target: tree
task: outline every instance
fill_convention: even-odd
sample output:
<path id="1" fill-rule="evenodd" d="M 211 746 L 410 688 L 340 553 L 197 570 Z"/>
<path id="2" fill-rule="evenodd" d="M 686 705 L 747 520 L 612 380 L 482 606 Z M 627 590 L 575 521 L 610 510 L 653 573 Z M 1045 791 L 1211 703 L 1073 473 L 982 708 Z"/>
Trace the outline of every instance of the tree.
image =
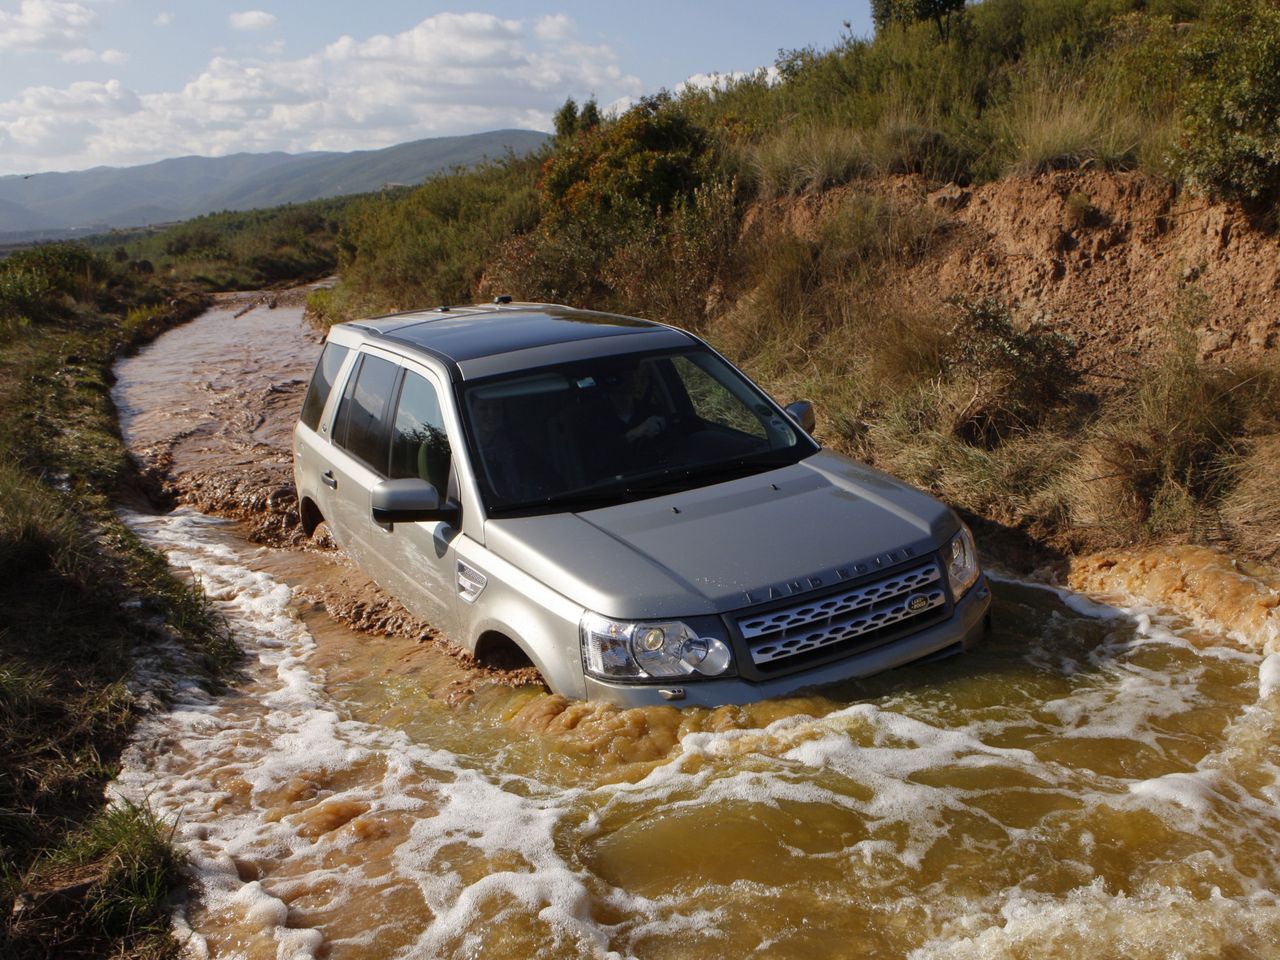
<path id="1" fill-rule="evenodd" d="M 920 21 L 931 20 L 936 24 L 940 40 L 945 41 L 949 35 L 952 18 L 963 13 L 966 0 L 871 0 L 871 9 L 873 22 L 878 32 L 884 29 L 891 23 L 907 24 Z"/>
<path id="2" fill-rule="evenodd" d="M 554 116 L 554 127 L 557 140 L 565 141 L 571 138 L 577 130 L 579 117 L 578 106 L 571 97 L 566 99 L 565 103 L 559 108 Z"/>
<path id="3" fill-rule="evenodd" d="M 577 120 L 577 130 L 581 132 L 595 129 L 601 122 L 601 116 L 596 99 L 593 96 L 584 103 Z"/>

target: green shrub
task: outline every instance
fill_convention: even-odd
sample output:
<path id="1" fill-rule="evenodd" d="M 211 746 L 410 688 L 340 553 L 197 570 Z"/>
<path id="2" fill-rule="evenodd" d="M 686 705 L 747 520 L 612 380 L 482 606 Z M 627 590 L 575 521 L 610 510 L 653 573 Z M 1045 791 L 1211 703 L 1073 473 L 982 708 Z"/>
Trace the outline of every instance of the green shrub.
<path id="1" fill-rule="evenodd" d="M 609 299 L 614 308 L 622 312 L 642 314 L 695 329 L 702 327 L 723 292 L 723 281 L 732 268 L 739 221 L 734 182 L 709 182 L 695 189 L 691 199 L 679 201 L 670 216 L 656 215 L 637 236 L 617 248 L 603 266 L 603 277 L 609 288 Z"/>
<path id="2" fill-rule="evenodd" d="M 705 130 L 691 120 L 668 95 L 646 98 L 613 122 L 587 129 L 562 145 L 544 162 L 539 188 L 549 218 L 651 216 L 656 212 L 671 213 L 679 201 L 689 199 L 712 171 L 713 143 Z"/>
<path id="3" fill-rule="evenodd" d="M 102 293 L 113 272 L 109 263 L 80 243 L 50 243 L 19 250 L 0 262 L 0 321 L 9 321 L 10 333 L 14 326 L 13 321 L 19 317 L 38 322 L 60 311 L 65 299 L 83 302 L 94 302 Z"/>
<path id="4" fill-rule="evenodd" d="M 49 298 L 54 289 L 47 275 L 43 272 L 24 265 L 5 265 L 0 271 L 0 317 L 7 320 L 28 319 L 39 319 L 45 315 Z"/>
<path id="5" fill-rule="evenodd" d="M 1274 205 L 1280 197 L 1280 8 L 1271 0 L 1217 0 L 1211 7 L 1208 24 L 1189 48 L 1191 81 L 1186 85 L 1183 103 L 1184 168 L 1188 177 L 1212 193 Z"/>
<path id="6" fill-rule="evenodd" d="M 950 333 L 948 357 L 952 377 L 962 378 L 964 403 L 954 409 L 951 430 L 958 438 L 975 445 L 994 447 L 1016 432 L 1024 431 L 1041 423 L 1050 412 L 1066 403 L 1079 385 L 1080 373 L 1075 361 L 1077 349 L 1075 343 L 1068 337 L 1038 322 L 1022 328 L 1015 325 L 1007 308 L 997 300 L 989 299 L 977 302 L 950 301 L 961 314 Z"/>
<path id="7" fill-rule="evenodd" d="M 538 209 L 534 186 L 535 165 L 529 160 L 510 159 L 475 170 L 434 177 L 404 196 L 369 198 L 352 208 L 338 238 L 342 284 L 352 299 L 376 308 L 399 309 L 472 301 L 487 264 L 507 240 L 530 229 L 537 221 Z"/>

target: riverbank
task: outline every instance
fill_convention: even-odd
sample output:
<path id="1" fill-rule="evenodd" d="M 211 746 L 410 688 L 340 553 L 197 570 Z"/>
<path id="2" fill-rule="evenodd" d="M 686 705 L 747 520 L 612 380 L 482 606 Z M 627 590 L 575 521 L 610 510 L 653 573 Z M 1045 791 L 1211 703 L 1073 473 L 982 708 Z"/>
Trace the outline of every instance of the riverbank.
<path id="1" fill-rule="evenodd" d="M 67 290 L 54 288 L 49 303 L 6 326 L 0 339 L 0 495 L 0 741 L 0 951 L 6 958 L 100 956 L 153 957 L 176 956 L 179 947 L 169 932 L 167 894 L 180 880 L 180 858 L 168 844 L 168 830 L 142 806 L 106 806 L 103 794 L 137 718 L 155 703 L 133 684 L 134 654 L 159 638 L 179 642 L 193 653 L 210 682 L 235 659 L 234 645 L 195 588 L 175 577 L 161 558 L 141 544 L 114 513 L 114 501 L 134 481 L 109 394 L 114 359 L 206 308 L 207 298 L 197 290 L 159 287 L 92 261 Z"/>

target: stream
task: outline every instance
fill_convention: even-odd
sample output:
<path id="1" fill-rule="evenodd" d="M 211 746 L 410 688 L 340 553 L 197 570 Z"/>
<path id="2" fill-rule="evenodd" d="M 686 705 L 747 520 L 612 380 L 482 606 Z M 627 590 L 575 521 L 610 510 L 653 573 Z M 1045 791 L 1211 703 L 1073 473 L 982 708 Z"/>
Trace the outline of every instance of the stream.
<path id="1" fill-rule="evenodd" d="M 1280 957 L 1280 640 L 1262 630 L 1232 628 L 1229 615 L 1189 617 L 1130 582 L 1108 596 L 997 578 L 992 633 L 969 655 L 909 667 L 813 696 L 719 709 L 628 709 L 568 702 L 540 688 L 481 677 L 430 635 L 362 633 L 331 617 L 317 597 L 328 591 L 377 592 L 335 550 L 284 548 L 253 541 L 248 524 L 180 507 L 170 513 L 128 513 L 134 530 L 202 588 L 230 625 L 246 656 L 229 689 L 213 694 L 186 678 L 180 649 L 155 651 L 139 679 L 163 690 L 166 703 L 141 723 L 113 790 L 170 820 L 193 873 L 193 892 L 174 920 L 193 958 L 815 958 L 1161 958 Z M 289 478 L 290 431 L 320 345 L 296 306 L 225 303 L 118 364 L 115 397 L 129 448 L 193 489 L 212 476 L 248 475 L 271 492 Z M 1263 593 L 1274 586 L 1261 573 L 1246 573 Z"/>

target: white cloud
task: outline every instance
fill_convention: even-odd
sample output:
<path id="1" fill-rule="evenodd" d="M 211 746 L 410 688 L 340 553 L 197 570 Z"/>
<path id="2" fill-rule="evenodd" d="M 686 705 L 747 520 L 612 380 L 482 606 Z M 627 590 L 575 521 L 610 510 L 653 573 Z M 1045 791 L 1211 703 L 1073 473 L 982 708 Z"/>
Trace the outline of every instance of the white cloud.
<path id="1" fill-rule="evenodd" d="M 157 26 L 168 26 L 172 24 L 174 20 L 174 15 L 169 11 L 164 11 L 157 14 L 153 20 L 153 24 Z"/>
<path id="2" fill-rule="evenodd" d="M 38 169 L 73 169 L 97 164 L 130 165 L 182 154 L 218 155 L 240 151 L 366 149 L 420 138 L 516 127 L 551 130 L 553 113 L 567 97 L 595 96 L 603 103 L 620 104 L 644 93 L 641 82 L 621 69 L 611 48 L 573 42 L 574 23 L 562 17 L 515 21 L 481 13 L 433 15 L 403 33 L 363 38 L 344 36 L 303 58 L 281 58 L 270 51 L 261 58 L 216 57 L 181 89 L 138 96 L 117 84 L 73 85 L 62 91 L 31 87 L 12 100 L 0 102 L 0 173 Z"/>
<path id="3" fill-rule="evenodd" d="M 565 39 L 572 35 L 574 27 L 572 20 L 566 14 L 557 14 L 540 17 L 535 23 L 535 33 L 540 39 L 549 40 Z"/>
<path id="4" fill-rule="evenodd" d="M 0 10 L 0 50 L 26 52 L 71 49 L 79 44 L 85 32 L 96 21 L 96 13 L 81 4 L 64 0 L 22 0 L 17 13 Z"/>
<path id="5" fill-rule="evenodd" d="M 272 14 L 258 10 L 235 12 L 230 15 L 230 23 L 235 29 L 245 31 L 258 31 L 272 28 L 277 22 L 277 18 Z"/>
<path id="6" fill-rule="evenodd" d="M 690 89 L 699 89 L 715 92 L 734 82 L 750 78 L 759 78 L 769 85 L 776 84 L 780 79 L 780 74 L 776 66 L 758 68 L 754 71 L 736 71 L 725 73 L 715 72 L 694 74 L 675 86 L 673 93 L 678 94 Z"/>
<path id="7" fill-rule="evenodd" d="M 60 58 L 63 62 L 74 63 L 94 63 L 98 62 L 115 65 L 121 64 L 128 61 L 128 55 L 118 49 L 110 48 L 99 52 L 88 48 L 75 48 L 62 54 Z"/>

